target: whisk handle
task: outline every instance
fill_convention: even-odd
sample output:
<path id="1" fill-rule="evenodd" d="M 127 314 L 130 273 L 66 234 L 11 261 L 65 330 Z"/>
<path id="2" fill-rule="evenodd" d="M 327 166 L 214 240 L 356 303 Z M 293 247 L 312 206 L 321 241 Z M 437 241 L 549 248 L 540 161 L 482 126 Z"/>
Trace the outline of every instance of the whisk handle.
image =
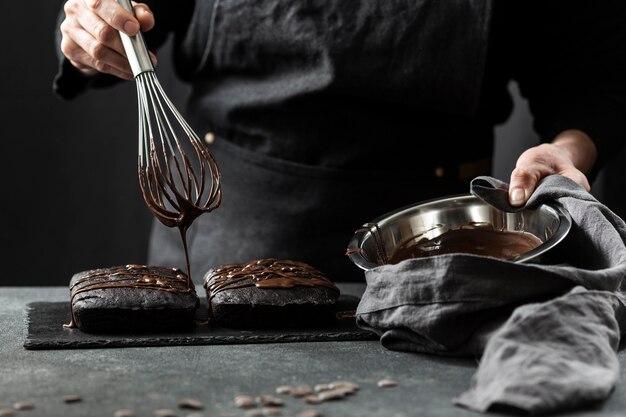
<path id="1" fill-rule="evenodd" d="M 121 38 L 132 72 L 135 77 L 142 73 L 154 70 L 146 45 L 141 32 L 137 33 L 137 35 L 131 37 L 121 32 L 120 33 Z M 121 6 L 132 13 L 134 13 L 130 0 L 116 0 Z"/>

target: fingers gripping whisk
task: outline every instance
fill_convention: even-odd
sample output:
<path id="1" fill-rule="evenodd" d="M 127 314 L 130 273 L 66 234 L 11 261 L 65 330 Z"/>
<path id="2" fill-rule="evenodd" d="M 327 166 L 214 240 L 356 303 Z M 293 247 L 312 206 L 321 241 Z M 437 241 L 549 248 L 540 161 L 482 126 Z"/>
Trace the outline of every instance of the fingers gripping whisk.
<path id="1" fill-rule="evenodd" d="M 149 209 L 164 225 L 186 230 L 195 218 L 218 207 L 221 201 L 220 174 L 215 159 L 180 114 L 164 92 L 154 73 L 149 71 L 140 74 L 136 77 L 139 119 L 139 156 L 138 167 L 140 184 L 144 199 Z M 180 141 L 179 137 L 186 137 L 191 145 L 191 152 L 186 152 L 184 148 L 185 144 Z"/>

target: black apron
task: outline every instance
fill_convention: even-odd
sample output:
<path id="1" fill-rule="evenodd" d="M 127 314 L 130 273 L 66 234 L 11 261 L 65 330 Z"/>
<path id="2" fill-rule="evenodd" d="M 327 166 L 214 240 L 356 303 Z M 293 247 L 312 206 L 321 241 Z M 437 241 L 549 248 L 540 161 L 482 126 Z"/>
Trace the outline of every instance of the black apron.
<path id="1" fill-rule="evenodd" d="M 337 281 L 362 280 L 362 273 L 344 257 L 347 241 L 360 225 L 388 211 L 420 200 L 467 191 L 469 177 L 488 172 L 463 169 L 491 156 L 491 127 L 472 120 L 479 102 L 489 25 L 490 0 L 419 1 L 377 0 L 224 0 L 197 2 L 193 18 L 177 56 L 184 68 L 183 74 L 194 86 L 189 105 L 189 120 L 200 135 L 213 131 L 215 140 L 210 146 L 222 170 L 223 203 L 216 211 L 200 217 L 189 231 L 192 271 L 196 283 L 211 267 L 268 256 L 309 262 Z M 155 222 L 150 248 L 150 264 L 184 265 L 178 233 Z"/>

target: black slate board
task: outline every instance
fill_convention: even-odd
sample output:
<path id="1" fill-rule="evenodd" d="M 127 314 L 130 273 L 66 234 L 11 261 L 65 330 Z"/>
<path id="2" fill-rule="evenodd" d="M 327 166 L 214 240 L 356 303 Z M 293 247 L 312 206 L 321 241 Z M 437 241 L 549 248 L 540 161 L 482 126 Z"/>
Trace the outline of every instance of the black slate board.
<path id="1" fill-rule="evenodd" d="M 354 318 L 338 320 L 331 325 L 317 328 L 289 329 L 262 329 L 246 330 L 222 328 L 198 323 L 193 330 L 178 333 L 146 334 L 92 334 L 84 333 L 77 329 L 66 329 L 61 325 L 70 321 L 69 302 L 35 302 L 28 305 L 28 332 L 24 345 L 25 349 L 34 350 L 99 348 L 188 345 L 233 344 L 283 343 L 296 342 L 376 340 L 378 336 L 360 329 L 356 326 Z M 341 295 L 336 311 L 353 310 L 358 302 L 356 297 Z M 201 304 L 198 315 L 199 319 L 206 316 L 207 304 Z"/>

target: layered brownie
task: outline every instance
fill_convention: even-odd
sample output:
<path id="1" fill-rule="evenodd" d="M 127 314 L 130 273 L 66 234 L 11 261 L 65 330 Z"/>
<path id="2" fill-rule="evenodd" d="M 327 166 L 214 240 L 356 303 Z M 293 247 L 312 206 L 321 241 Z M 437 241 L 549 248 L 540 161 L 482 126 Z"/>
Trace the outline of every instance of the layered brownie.
<path id="1" fill-rule="evenodd" d="M 225 327 L 242 328 L 315 326 L 334 320 L 334 306 L 339 296 L 339 289 L 318 270 L 307 264 L 295 261 L 271 259 L 261 259 L 242 264 L 225 265 L 208 271 L 204 278 L 204 283 L 210 308 L 211 318 L 218 324 Z"/>
<path id="2" fill-rule="evenodd" d="M 70 282 L 71 310 L 72 322 L 65 327 L 76 327 L 83 331 L 94 333 L 168 331 L 186 329 L 193 327 L 199 301 L 194 287 L 186 275 L 180 269 L 139 265 L 127 265 L 86 271 L 75 274 Z"/>

